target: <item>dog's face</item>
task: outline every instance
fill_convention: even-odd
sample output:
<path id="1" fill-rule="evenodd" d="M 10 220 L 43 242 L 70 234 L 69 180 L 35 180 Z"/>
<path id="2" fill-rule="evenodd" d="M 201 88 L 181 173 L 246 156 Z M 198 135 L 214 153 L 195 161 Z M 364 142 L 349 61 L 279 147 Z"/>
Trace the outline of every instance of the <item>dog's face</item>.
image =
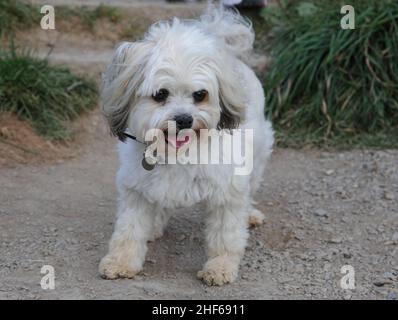
<path id="1" fill-rule="evenodd" d="M 196 130 L 216 128 L 220 121 L 221 114 L 219 96 L 219 87 L 217 77 L 214 70 L 215 64 L 206 56 L 195 56 L 188 47 L 176 57 L 173 48 L 165 46 L 152 57 L 155 61 L 148 63 L 146 77 L 137 91 L 136 101 L 129 114 L 128 126 L 136 135 L 142 139 L 147 131 L 154 128 L 160 129 L 165 133 L 166 141 L 172 143 L 174 147 L 179 147 L 178 143 L 171 140 L 179 130 L 188 129 Z M 171 127 L 175 130 L 168 139 L 168 134 Z"/>
<path id="2" fill-rule="evenodd" d="M 244 117 L 244 104 L 241 92 L 242 86 L 234 71 L 233 59 L 217 43 L 216 39 L 207 34 L 197 26 L 175 20 L 171 23 L 161 23 L 152 27 L 144 40 L 139 42 L 122 44 L 117 51 L 104 77 L 103 100 L 103 108 L 109 122 L 112 133 L 123 139 L 122 133 L 128 128 L 142 142 L 148 129 L 160 129 L 165 133 L 166 141 L 178 149 L 184 142 L 171 141 L 171 135 L 167 135 L 172 123 L 176 132 L 183 129 L 194 129 L 197 133 L 201 129 L 229 129 L 237 127 Z"/>

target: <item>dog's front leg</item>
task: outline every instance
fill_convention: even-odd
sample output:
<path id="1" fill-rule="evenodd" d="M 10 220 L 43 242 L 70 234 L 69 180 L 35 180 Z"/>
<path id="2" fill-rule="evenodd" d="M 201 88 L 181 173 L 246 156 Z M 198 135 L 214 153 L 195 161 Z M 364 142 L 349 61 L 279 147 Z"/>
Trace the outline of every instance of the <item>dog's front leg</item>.
<path id="1" fill-rule="evenodd" d="M 224 199 L 212 199 L 209 204 L 209 217 L 207 221 L 206 236 L 209 257 L 202 270 L 198 272 L 198 277 L 204 281 L 207 285 L 221 285 L 232 282 L 237 278 L 240 261 L 243 255 L 248 236 L 247 224 L 248 216 L 247 206 L 248 204 L 248 197 L 244 190 L 239 191 L 230 192 Z"/>
<path id="2" fill-rule="evenodd" d="M 109 252 L 101 261 L 99 267 L 99 271 L 102 277 L 107 279 L 126 278 L 131 278 L 141 271 L 144 263 L 147 250 L 147 241 L 150 239 L 153 228 L 154 213 L 153 206 L 145 199 L 135 192 L 127 191 L 121 194 L 118 213 L 114 231 L 109 246 Z"/>

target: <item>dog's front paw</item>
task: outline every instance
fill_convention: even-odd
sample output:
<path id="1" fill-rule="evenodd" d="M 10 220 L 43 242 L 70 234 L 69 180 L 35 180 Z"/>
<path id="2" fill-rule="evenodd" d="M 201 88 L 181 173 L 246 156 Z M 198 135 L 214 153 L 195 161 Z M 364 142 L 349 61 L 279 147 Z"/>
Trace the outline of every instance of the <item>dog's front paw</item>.
<path id="1" fill-rule="evenodd" d="M 108 254 L 102 259 L 99 265 L 99 272 L 102 278 L 107 279 L 128 278 L 132 278 L 142 270 L 142 268 L 137 266 L 132 263 L 125 257 L 116 256 L 111 254 Z"/>
<path id="2" fill-rule="evenodd" d="M 161 227 L 157 228 L 156 228 L 153 233 L 148 240 L 150 242 L 154 242 L 162 237 L 164 233 L 163 228 L 159 228 Z"/>
<path id="3" fill-rule="evenodd" d="M 262 225 L 265 218 L 264 214 L 260 211 L 256 209 L 252 209 L 250 212 L 249 217 L 249 227 L 252 228 Z"/>
<path id="4" fill-rule="evenodd" d="M 224 284 L 231 283 L 236 280 L 238 274 L 239 262 L 240 259 L 238 258 L 227 256 L 218 256 L 207 261 L 203 269 L 204 270 L 199 271 L 197 275 L 199 279 L 200 279 L 208 285 L 211 286 L 220 286 Z"/>

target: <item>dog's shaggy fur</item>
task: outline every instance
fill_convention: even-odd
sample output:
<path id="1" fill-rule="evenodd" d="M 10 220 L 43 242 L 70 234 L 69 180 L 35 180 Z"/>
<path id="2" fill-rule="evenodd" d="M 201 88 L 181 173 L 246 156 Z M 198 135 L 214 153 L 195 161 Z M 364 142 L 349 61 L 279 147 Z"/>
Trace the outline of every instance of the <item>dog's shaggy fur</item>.
<path id="1" fill-rule="evenodd" d="M 234 165 L 212 165 L 176 164 L 157 165 L 153 171 L 145 171 L 141 165 L 145 146 L 132 140 L 118 142 L 121 166 L 117 176 L 117 183 L 119 194 L 119 206 L 115 230 L 111 239 L 108 254 L 100 261 L 99 272 L 104 278 L 133 277 L 142 270 L 147 250 L 147 242 L 161 236 L 170 214 L 176 207 L 188 207 L 203 201 L 207 203 L 207 219 L 206 238 L 208 249 L 208 260 L 197 276 L 209 285 L 220 285 L 235 281 L 248 236 L 248 224 L 258 225 L 262 222 L 263 214 L 253 207 L 253 196 L 260 184 L 273 144 L 273 133 L 271 125 L 264 117 L 264 96 L 261 84 L 253 72 L 244 62 L 252 47 L 254 36 L 251 25 L 237 13 L 214 9 L 197 20 L 175 20 L 153 24 L 143 40 L 133 43 L 124 43 L 117 50 L 104 76 L 103 91 L 103 110 L 108 120 L 112 133 L 124 140 L 123 132 L 128 131 L 142 141 L 148 129 L 157 128 L 165 130 L 167 122 L 182 113 L 191 115 L 193 119 L 192 129 L 226 129 L 237 128 L 254 130 L 253 149 L 245 152 L 254 157 L 254 169 L 251 175 L 234 175 Z M 209 94 L 202 103 L 193 102 L 192 93 L 200 90 L 206 90 Z M 170 93 L 163 103 L 155 102 L 152 96 L 164 88 Z"/>

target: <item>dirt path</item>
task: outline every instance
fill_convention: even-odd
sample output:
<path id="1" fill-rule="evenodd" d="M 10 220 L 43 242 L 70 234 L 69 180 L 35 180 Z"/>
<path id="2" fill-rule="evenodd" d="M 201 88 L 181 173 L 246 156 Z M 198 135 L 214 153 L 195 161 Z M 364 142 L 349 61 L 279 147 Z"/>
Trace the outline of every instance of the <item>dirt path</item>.
<path id="1" fill-rule="evenodd" d="M 398 213 L 397 208 L 398 192 L 397 151 L 331 152 L 276 150 L 268 172 L 268 178 L 258 197 L 259 205 L 267 214 L 266 224 L 251 232 L 251 237 L 237 283 L 220 288 L 208 288 L 196 279 L 195 274 L 205 260 L 203 237 L 203 215 L 200 207 L 179 211 L 169 225 L 163 239 L 151 245 L 144 271 L 136 280 L 124 280 L 108 281 L 100 279 L 97 270 L 98 261 L 106 251 L 108 241 L 112 231 L 116 204 L 114 177 L 117 166 L 113 142 L 109 139 L 104 131 L 99 130 L 97 139 L 90 139 L 84 154 L 73 160 L 50 166 L 29 166 L 0 170 L 1 183 L 0 190 L 0 299 L 17 298 L 42 299 L 75 298 L 79 299 L 98 298 L 131 299 L 136 298 L 255 298 L 369 298 L 392 299 L 397 296 L 398 250 Z M 351 264 L 356 270 L 356 289 L 349 292 L 339 287 L 340 267 Z M 43 265 L 53 265 L 56 273 L 56 290 L 45 291 L 40 288 L 40 270 Z"/>
<path id="2" fill-rule="evenodd" d="M 177 212 L 171 221 L 162 240 L 151 244 L 144 271 L 134 280 L 105 281 L 100 278 L 97 271 L 98 262 L 105 253 L 113 227 L 116 202 L 114 178 L 117 167 L 115 143 L 108 135 L 98 113 L 93 116 L 84 150 L 78 157 L 51 165 L 20 166 L 0 169 L 0 299 L 18 298 L 29 299 L 84 299 L 95 298 L 117 299 L 232 298 L 275 299 L 279 298 L 398 299 L 398 151 L 365 151 L 335 152 L 277 149 L 272 158 L 267 179 L 258 197 L 259 205 L 267 214 L 266 224 L 251 232 L 251 237 L 241 268 L 239 279 L 233 284 L 222 287 L 207 287 L 197 280 L 195 275 L 205 261 L 203 237 L 203 214 L 201 206 Z M 342 265 L 351 265 L 355 270 L 356 289 L 344 290 L 339 286 Z M 40 286 L 42 265 L 52 265 L 55 269 L 55 290 L 44 291 Z M 100 64 L 92 69 L 94 74 L 100 72 Z"/>

